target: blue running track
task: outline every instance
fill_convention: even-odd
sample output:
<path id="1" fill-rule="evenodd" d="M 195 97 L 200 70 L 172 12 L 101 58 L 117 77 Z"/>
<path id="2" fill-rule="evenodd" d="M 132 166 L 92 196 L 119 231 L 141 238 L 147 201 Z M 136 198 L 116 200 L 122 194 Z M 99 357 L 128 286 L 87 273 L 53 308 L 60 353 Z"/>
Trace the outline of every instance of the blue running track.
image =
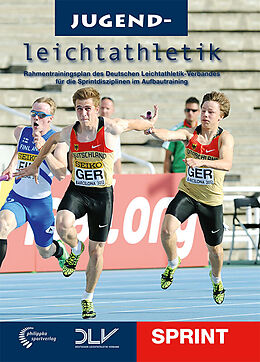
<path id="1" fill-rule="evenodd" d="M 212 298 L 212 288 L 209 276 L 209 268 L 181 268 L 176 271 L 173 285 L 167 290 L 160 290 L 160 275 L 163 270 L 159 269 L 103 271 L 94 295 L 94 304 L 97 315 L 96 321 L 260 321 L 260 286 L 259 282 L 260 266 L 224 266 L 222 274 L 223 283 L 226 290 L 226 297 L 223 305 L 216 305 Z M 61 272 L 49 272 L 47 273 L 22 273 L 0 274 L 0 321 L 76 321 L 81 320 L 81 308 L 80 301 L 85 285 L 85 272 L 76 272 L 69 278 L 64 278 Z"/>

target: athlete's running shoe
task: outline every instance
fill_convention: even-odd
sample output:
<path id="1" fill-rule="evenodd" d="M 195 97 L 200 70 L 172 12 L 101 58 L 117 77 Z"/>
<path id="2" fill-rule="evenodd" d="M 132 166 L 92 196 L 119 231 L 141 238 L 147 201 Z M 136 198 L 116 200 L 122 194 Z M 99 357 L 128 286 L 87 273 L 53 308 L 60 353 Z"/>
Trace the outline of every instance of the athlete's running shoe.
<path id="1" fill-rule="evenodd" d="M 214 301 L 218 304 L 222 304 L 224 300 L 225 296 L 225 290 L 223 286 L 222 281 L 221 281 L 218 283 L 214 283 L 213 279 L 212 278 L 212 272 L 211 270 L 209 274 L 213 287 L 213 297 Z"/>
<path id="2" fill-rule="evenodd" d="M 63 269 L 65 261 L 66 261 L 67 258 L 68 260 L 69 254 L 70 253 L 68 253 L 64 244 L 62 240 L 57 240 L 57 242 L 62 249 L 63 249 L 63 253 L 61 257 L 59 259 L 58 257 L 59 266 Z"/>
<path id="3" fill-rule="evenodd" d="M 180 265 L 181 261 L 180 257 L 178 257 L 178 265 L 174 268 L 169 267 L 171 266 L 167 266 L 164 272 L 161 276 L 161 287 L 162 289 L 166 289 L 169 288 L 173 281 L 173 276 L 175 272 L 179 265 Z"/>
<path id="4" fill-rule="evenodd" d="M 82 309 L 82 318 L 84 319 L 95 318 L 96 316 L 96 312 L 94 310 L 93 302 L 88 300 L 83 300 L 81 301 Z"/>
<path id="5" fill-rule="evenodd" d="M 63 268 L 63 275 L 66 277 L 68 277 L 72 275 L 76 268 L 80 255 L 83 253 L 84 249 L 85 248 L 83 243 L 81 241 L 81 250 L 80 254 L 76 256 L 71 250 L 71 252 L 68 258 L 65 262 Z"/>

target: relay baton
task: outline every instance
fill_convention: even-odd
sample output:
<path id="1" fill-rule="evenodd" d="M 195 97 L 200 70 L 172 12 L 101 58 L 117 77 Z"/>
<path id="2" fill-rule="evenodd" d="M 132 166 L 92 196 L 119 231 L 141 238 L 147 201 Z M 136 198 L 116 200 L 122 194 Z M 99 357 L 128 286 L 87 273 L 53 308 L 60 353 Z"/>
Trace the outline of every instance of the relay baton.
<path id="1" fill-rule="evenodd" d="M 8 181 L 10 178 L 8 174 L 1 176 L 0 177 L 0 181 Z"/>
<path id="2" fill-rule="evenodd" d="M 151 119 L 152 117 L 152 112 L 151 111 L 147 111 L 146 113 L 146 117 L 147 119 Z"/>
<path id="3" fill-rule="evenodd" d="M 152 120 L 152 112 L 151 111 L 147 111 L 146 114 L 146 119 L 150 120 L 151 118 Z M 152 132 L 152 128 L 149 128 L 146 132 L 146 134 L 151 134 Z"/>

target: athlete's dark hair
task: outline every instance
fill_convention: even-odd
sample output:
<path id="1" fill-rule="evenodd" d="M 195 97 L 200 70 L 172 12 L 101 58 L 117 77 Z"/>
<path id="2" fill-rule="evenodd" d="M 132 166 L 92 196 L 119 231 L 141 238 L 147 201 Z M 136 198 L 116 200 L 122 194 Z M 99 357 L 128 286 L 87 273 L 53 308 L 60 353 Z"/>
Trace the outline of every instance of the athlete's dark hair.
<path id="1" fill-rule="evenodd" d="M 101 101 L 106 100 L 106 99 L 109 100 L 114 104 L 114 100 L 110 97 L 105 96 L 101 98 Z"/>
<path id="2" fill-rule="evenodd" d="M 220 111 L 223 117 L 224 118 L 228 116 L 230 111 L 230 104 L 229 99 L 224 95 L 226 94 L 219 92 L 213 91 L 210 93 L 208 93 L 204 95 L 201 105 L 201 107 L 203 106 L 204 102 L 209 101 L 214 101 L 218 103 L 220 108 Z"/>
<path id="3" fill-rule="evenodd" d="M 199 105 L 199 100 L 195 97 L 190 97 L 186 100 L 185 104 L 187 105 L 189 103 L 195 103 Z"/>

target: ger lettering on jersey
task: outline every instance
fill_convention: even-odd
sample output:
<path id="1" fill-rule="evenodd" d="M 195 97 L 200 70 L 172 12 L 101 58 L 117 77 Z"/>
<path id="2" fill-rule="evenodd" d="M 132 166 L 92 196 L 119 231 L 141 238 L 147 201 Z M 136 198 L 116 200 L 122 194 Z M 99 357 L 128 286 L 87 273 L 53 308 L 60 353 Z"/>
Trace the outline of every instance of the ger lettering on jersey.
<path id="1" fill-rule="evenodd" d="M 105 140 L 104 121 L 104 117 L 99 117 L 99 121 L 96 138 L 90 142 L 79 142 L 77 138 L 77 131 L 79 124 L 77 121 L 72 129 L 70 139 L 70 148 L 73 158 L 73 163 L 72 180 L 76 186 L 91 187 L 97 187 L 102 188 L 111 186 L 113 181 L 113 174 L 114 152 L 106 147 Z"/>
<path id="2" fill-rule="evenodd" d="M 188 166 L 186 168 L 186 176 L 180 181 L 179 189 L 198 201 L 211 206 L 221 205 L 223 202 L 223 184 L 225 175 L 225 171 L 213 169 L 214 168 L 198 167 L 192 168 Z M 205 160 L 215 160 L 219 159 L 219 139 L 223 131 L 219 126 L 216 134 L 209 145 L 203 145 L 198 142 L 198 136 L 201 132 L 201 124 L 195 130 L 185 150 L 185 158 L 193 158 Z"/>

